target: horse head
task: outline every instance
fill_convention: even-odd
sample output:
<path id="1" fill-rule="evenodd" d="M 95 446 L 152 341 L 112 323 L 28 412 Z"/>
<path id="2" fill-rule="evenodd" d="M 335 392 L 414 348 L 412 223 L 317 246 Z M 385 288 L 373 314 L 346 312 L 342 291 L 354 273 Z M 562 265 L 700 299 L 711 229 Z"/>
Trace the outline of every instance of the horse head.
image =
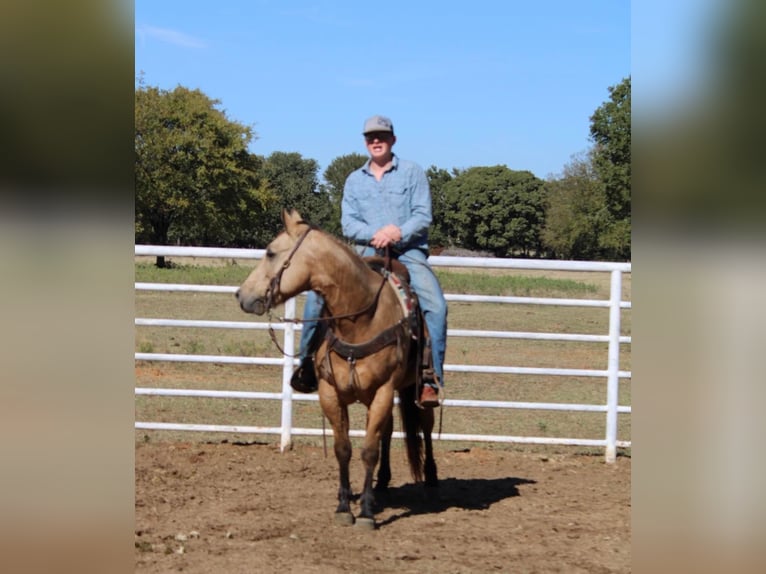
<path id="1" fill-rule="evenodd" d="M 304 221 L 298 212 L 294 210 L 288 211 L 283 209 L 282 216 L 285 230 L 277 235 L 267 247 L 265 255 L 236 292 L 236 296 L 243 311 L 261 315 L 293 296 L 310 288 L 310 273 L 303 261 L 304 255 L 300 249 L 301 244 L 311 229 L 310 225 Z"/>

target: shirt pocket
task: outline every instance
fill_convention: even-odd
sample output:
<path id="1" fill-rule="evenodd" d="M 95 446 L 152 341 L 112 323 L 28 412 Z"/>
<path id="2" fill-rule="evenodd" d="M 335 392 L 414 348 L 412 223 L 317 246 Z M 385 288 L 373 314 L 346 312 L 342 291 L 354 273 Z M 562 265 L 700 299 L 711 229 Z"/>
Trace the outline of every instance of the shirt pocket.
<path id="1" fill-rule="evenodd" d="M 398 184 L 400 185 L 387 186 L 386 193 L 386 198 L 390 205 L 390 209 L 400 214 L 408 215 L 410 210 L 410 205 L 411 191 L 410 186 Z"/>

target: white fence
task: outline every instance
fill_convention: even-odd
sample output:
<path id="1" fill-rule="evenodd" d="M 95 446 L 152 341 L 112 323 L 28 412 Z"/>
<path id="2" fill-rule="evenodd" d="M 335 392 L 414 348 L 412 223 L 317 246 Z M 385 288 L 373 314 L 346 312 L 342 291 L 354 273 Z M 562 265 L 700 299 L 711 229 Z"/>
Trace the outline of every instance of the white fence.
<path id="1" fill-rule="evenodd" d="M 617 415 L 631 413 L 631 406 L 618 404 L 618 380 L 631 378 L 631 373 L 619 369 L 620 344 L 631 344 L 631 337 L 620 336 L 621 309 L 631 308 L 631 301 L 621 301 L 622 275 L 631 272 L 631 263 L 584 262 L 432 256 L 428 259 L 432 266 L 486 268 L 610 272 L 610 298 L 605 300 L 564 299 L 446 294 L 447 301 L 478 302 L 609 308 L 609 326 L 607 334 L 599 335 L 449 329 L 447 336 L 527 339 L 538 340 L 608 342 L 607 368 L 603 370 L 455 364 L 445 364 L 444 371 L 461 372 L 548 375 L 571 377 L 593 377 L 606 379 L 605 404 L 573 404 L 447 399 L 444 406 L 598 412 L 605 412 L 605 435 L 603 439 L 563 438 L 486 435 L 440 434 L 442 440 L 571 445 L 604 447 L 606 462 L 615 462 L 617 447 L 631 447 L 631 441 L 617 440 Z M 135 359 L 141 361 L 166 361 L 282 365 L 282 393 L 142 388 L 136 388 L 136 395 L 151 395 L 280 400 L 282 404 L 281 427 L 266 427 L 231 425 L 206 425 L 136 421 L 135 429 L 280 434 L 282 450 L 289 446 L 293 435 L 322 435 L 323 429 L 295 428 L 292 424 L 293 401 L 318 401 L 317 395 L 294 395 L 289 383 L 296 360 L 291 357 L 295 352 L 294 340 L 297 328 L 292 322 L 270 324 L 273 329 L 284 331 L 284 340 L 281 345 L 287 355 L 283 358 L 247 357 L 185 354 L 135 353 Z M 260 259 L 265 250 L 135 245 L 135 256 L 170 256 L 239 259 Z M 243 321 L 203 321 L 136 318 L 135 325 L 236 329 L 268 329 L 268 324 Z M 234 293 L 239 286 L 219 286 L 135 283 L 136 290 L 148 290 Z M 295 298 L 285 303 L 285 319 L 295 318 Z M 363 436 L 363 430 L 351 430 L 352 436 Z"/>

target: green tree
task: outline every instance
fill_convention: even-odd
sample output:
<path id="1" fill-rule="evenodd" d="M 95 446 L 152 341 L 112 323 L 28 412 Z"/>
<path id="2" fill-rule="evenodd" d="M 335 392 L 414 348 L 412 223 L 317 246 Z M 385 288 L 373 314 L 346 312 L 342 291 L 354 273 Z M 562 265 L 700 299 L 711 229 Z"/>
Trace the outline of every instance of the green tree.
<path id="1" fill-rule="evenodd" d="M 323 174 L 325 183 L 321 184 L 320 188 L 327 198 L 329 203 L 329 210 L 323 219 L 326 223 L 322 224 L 325 230 L 338 236 L 342 236 L 341 221 L 341 204 L 345 182 L 349 175 L 364 164 L 368 160 L 367 156 L 357 153 L 353 153 L 335 157 Z"/>
<path id="2" fill-rule="evenodd" d="M 607 223 L 605 213 L 604 186 L 594 168 L 591 154 L 577 156 L 566 166 L 561 177 L 548 183 L 548 203 L 545 225 L 542 235 L 543 242 L 552 257 L 564 259 L 585 260 L 602 259 L 602 254 L 599 239 L 604 227 Z"/>
<path id="3" fill-rule="evenodd" d="M 265 186 L 276 199 L 267 209 L 263 217 L 258 223 L 258 234 L 259 240 L 263 246 L 282 228 L 281 215 L 282 208 L 298 210 L 305 219 L 315 225 L 322 226 L 324 222 L 317 217 L 329 212 L 329 200 L 318 188 L 318 165 L 315 160 L 303 158 L 298 152 L 274 152 L 264 160 L 261 173 L 265 182 Z"/>
<path id="4" fill-rule="evenodd" d="M 236 230 L 236 239 L 232 241 L 231 246 L 250 248 L 260 248 L 265 247 L 264 237 L 261 232 L 262 224 L 270 214 L 273 207 L 278 204 L 278 199 L 273 190 L 269 188 L 267 181 L 262 177 L 264 160 L 261 156 L 252 154 L 247 158 L 249 173 L 254 174 L 239 199 L 238 209 L 233 212 L 230 222 L 231 229 Z"/>
<path id="5" fill-rule="evenodd" d="M 229 119 L 217 107 L 221 102 L 209 98 L 199 90 L 192 90 L 179 86 L 171 91 L 145 86 L 140 82 L 135 92 L 135 242 L 164 245 L 172 243 L 220 245 L 237 243 L 239 228 L 233 223 L 241 220 L 243 210 L 257 212 L 270 201 L 258 179 L 259 161 L 246 150 L 254 135 L 251 128 Z M 158 258 L 158 265 L 164 265 L 164 258 Z"/>
<path id="6" fill-rule="evenodd" d="M 469 249 L 491 251 L 495 256 L 504 257 L 520 254 L 527 256 L 539 251 L 541 246 L 540 233 L 544 222 L 545 192 L 545 183 L 528 171 L 514 171 L 502 165 L 490 167 L 473 167 L 461 172 L 443 186 L 445 205 L 445 221 L 451 233 L 451 244 Z"/>
<path id="7" fill-rule="evenodd" d="M 592 158 L 594 168 L 604 186 L 605 206 L 610 222 L 598 239 L 604 251 L 613 253 L 615 258 L 630 259 L 631 205 L 631 80 L 629 76 L 616 86 L 609 87 L 610 99 L 599 107 L 591 117 L 590 136 L 595 145 Z"/>
<path id="8" fill-rule="evenodd" d="M 426 170 L 426 174 L 429 184 L 432 200 L 432 224 L 429 233 L 429 244 L 432 249 L 439 250 L 449 245 L 450 230 L 448 228 L 446 215 L 447 207 L 444 189 L 445 185 L 453 179 L 453 177 L 460 172 L 455 169 L 451 175 L 447 170 L 438 168 L 433 165 Z"/>

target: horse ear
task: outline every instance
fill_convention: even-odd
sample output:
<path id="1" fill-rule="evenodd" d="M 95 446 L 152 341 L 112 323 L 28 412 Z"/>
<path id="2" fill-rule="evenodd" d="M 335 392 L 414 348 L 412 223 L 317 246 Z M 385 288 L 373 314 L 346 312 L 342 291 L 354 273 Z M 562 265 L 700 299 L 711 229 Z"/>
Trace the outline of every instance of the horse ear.
<path id="1" fill-rule="evenodd" d="M 298 211 L 292 209 L 289 211 L 283 208 L 282 213 L 282 217 L 285 228 L 289 235 L 294 236 L 297 232 L 297 228 L 298 224 L 303 222 L 302 218 Z"/>

